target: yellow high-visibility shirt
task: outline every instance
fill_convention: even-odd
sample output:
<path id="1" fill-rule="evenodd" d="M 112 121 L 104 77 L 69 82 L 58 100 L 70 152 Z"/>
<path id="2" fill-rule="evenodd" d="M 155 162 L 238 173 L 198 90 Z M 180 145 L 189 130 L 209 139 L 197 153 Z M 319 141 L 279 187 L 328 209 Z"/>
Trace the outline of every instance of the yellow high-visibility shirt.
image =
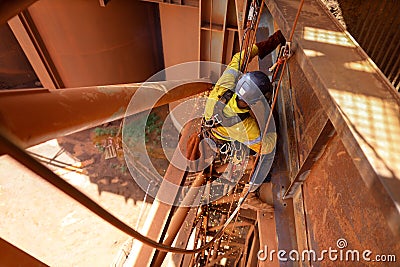
<path id="1" fill-rule="evenodd" d="M 267 154 L 273 151 L 276 143 L 276 133 L 267 133 L 262 140 L 262 151 L 260 151 L 261 141 L 261 135 L 259 127 L 255 119 L 251 115 L 241 122 L 229 127 L 218 126 L 212 129 L 212 133 L 216 138 L 229 141 L 234 140 L 241 142 L 256 152 L 261 152 L 261 154 Z M 214 111 L 214 107 L 216 103 L 227 90 L 234 90 L 239 74 L 238 70 L 239 58 L 243 61 L 244 55 L 243 50 L 241 55 L 238 51 L 233 57 L 227 68 L 217 82 L 210 94 L 206 103 L 205 112 L 205 119 L 208 120 L 212 117 Z M 236 100 L 237 96 L 235 92 L 222 111 L 226 117 L 236 116 L 239 113 L 244 113 L 249 112 L 249 109 L 242 109 L 237 106 L 237 102 Z M 250 60 L 259 53 L 256 45 L 253 45 L 250 57 Z"/>

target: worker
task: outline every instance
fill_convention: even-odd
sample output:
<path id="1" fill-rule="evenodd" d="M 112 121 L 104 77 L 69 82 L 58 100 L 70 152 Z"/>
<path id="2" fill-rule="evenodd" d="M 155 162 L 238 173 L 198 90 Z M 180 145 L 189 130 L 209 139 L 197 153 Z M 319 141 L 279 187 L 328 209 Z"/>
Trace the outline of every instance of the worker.
<path id="1" fill-rule="evenodd" d="M 275 130 L 270 131 L 269 128 L 266 135 L 262 137 L 262 132 L 258 123 L 264 120 L 257 117 L 268 117 L 266 111 L 270 109 L 266 105 L 270 104 L 272 99 L 273 89 L 272 85 L 267 75 L 260 71 L 256 71 L 248 72 L 242 75 L 239 71 L 245 57 L 244 50 L 235 54 L 224 72 L 210 93 L 206 102 L 203 126 L 205 137 L 212 139 L 223 154 L 229 147 L 233 151 L 235 147 L 239 146 L 248 148 L 252 154 L 261 153 L 260 161 L 270 160 L 267 155 L 274 152 L 277 136 Z M 284 46 L 286 41 L 279 29 L 266 40 L 255 44 L 251 47 L 250 60 L 257 55 L 261 59 L 276 49 L 279 45 Z M 269 167 L 266 172 L 259 168 L 254 174 L 250 182 L 254 185 L 253 190 L 264 181 L 269 171 Z M 259 108 L 253 108 L 260 102 L 265 103 Z"/>

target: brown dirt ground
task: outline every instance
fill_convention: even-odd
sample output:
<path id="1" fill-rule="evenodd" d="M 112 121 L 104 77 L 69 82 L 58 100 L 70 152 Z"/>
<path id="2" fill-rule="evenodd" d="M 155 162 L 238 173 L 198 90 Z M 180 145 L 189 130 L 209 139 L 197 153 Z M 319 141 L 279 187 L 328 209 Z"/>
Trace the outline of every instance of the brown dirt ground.
<path id="1" fill-rule="evenodd" d="M 0 237 L 11 243 L 47 264 L 51 266 L 110 266 L 126 241 L 130 240 L 129 236 L 110 225 L 64 194 L 35 175 L 15 161 L 7 156 L 1 156 L 0 161 L 0 212 L 2 216 L 0 223 Z M 50 166 L 53 170 L 123 221 L 135 229 L 138 224 L 139 229 L 146 216 L 149 206 L 152 200 L 148 195 L 144 204 L 145 193 L 137 185 L 127 169 L 124 159 L 120 152 L 118 157 L 106 160 L 103 153 L 94 145 L 97 141 L 93 128 L 75 134 L 57 139 L 33 148 L 33 152 L 64 162 L 81 165 L 74 172 L 68 171 L 64 168 Z M 164 158 L 160 156 L 153 159 L 160 169 L 164 169 L 168 166 Z M 120 122 L 112 122 L 107 127 L 118 127 Z M 143 216 L 138 217 L 143 210 Z"/>

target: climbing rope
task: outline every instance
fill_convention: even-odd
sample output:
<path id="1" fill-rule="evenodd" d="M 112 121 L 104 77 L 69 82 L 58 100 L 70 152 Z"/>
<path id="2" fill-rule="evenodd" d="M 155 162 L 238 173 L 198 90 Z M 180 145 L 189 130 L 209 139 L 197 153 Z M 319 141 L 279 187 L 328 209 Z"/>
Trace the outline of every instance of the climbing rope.
<path id="1" fill-rule="evenodd" d="M 252 48 L 255 42 L 257 29 L 258 29 L 259 21 L 264 5 L 260 4 L 258 0 L 253 0 L 250 6 L 248 16 L 246 27 L 243 34 L 241 44 L 239 58 L 238 70 L 242 73 L 245 73 L 247 70 L 248 64 L 250 60 Z M 241 57 L 243 52 L 244 56 L 242 65 Z"/>

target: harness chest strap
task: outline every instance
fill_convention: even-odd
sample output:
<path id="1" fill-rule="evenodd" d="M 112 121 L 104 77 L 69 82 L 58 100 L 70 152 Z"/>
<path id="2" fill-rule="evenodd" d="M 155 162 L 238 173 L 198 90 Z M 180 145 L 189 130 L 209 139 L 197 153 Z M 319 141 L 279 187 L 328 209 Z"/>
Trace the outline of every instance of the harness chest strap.
<path id="1" fill-rule="evenodd" d="M 250 116 L 249 112 L 244 113 L 240 113 L 229 117 L 225 115 L 223 111 L 226 106 L 226 105 L 230 100 L 232 97 L 234 93 L 233 91 L 228 89 L 228 90 L 224 92 L 224 93 L 219 99 L 214 106 L 213 115 L 210 119 L 205 122 L 205 126 L 212 128 L 217 126 L 230 127 L 238 123 L 239 123 Z"/>

